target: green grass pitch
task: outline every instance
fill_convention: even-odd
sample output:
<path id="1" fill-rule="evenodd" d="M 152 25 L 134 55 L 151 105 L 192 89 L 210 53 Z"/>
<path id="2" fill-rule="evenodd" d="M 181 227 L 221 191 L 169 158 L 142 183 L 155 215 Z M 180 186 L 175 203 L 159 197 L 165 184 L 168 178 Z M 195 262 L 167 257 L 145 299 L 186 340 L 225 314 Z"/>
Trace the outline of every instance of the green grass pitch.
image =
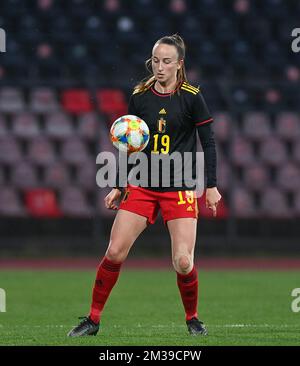
<path id="1" fill-rule="evenodd" d="M 299 345 L 300 323 L 300 313 L 291 312 L 292 298 L 291 293 L 294 288 L 300 287 L 300 272 L 295 271 L 285 272 L 233 271 L 199 271 L 199 317 L 206 323 L 209 333 L 208 337 L 191 337 L 187 332 L 182 305 L 176 283 L 175 272 L 163 270 L 147 270 L 143 271 L 124 269 L 107 303 L 102 319 L 100 331 L 96 337 L 69 338 L 65 335 L 78 321 L 77 317 L 88 313 L 95 271 L 18 271 L 6 270 L 0 271 L 0 287 L 6 291 L 6 312 L 0 312 L 0 345 L 138 345 L 174 345 L 183 346 L 206 345 Z"/>

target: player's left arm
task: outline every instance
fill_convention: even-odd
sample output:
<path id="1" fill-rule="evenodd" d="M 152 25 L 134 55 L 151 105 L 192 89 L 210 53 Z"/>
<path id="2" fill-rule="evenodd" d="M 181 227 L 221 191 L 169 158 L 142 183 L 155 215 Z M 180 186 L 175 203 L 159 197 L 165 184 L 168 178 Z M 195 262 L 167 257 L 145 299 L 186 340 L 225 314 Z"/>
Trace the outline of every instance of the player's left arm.
<path id="1" fill-rule="evenodd" d="M 204 154 L 204 158 L 206 174 L 207 178 L 206 199 L 206 206 L 213 211 L 214 218 L 217 214 L 217 206 L 220 200 L 221 200 L 221 196 L 217 188 L 217 176 L 216 172 L 217 166 L 217 159 L 216 148 L 213 129 L 212 126 L 213 119 L 211 116 L 205 101 L 200 91 L 195 97 L 194 104 L 193 117 L 195 118 L 196 126 Z"/>

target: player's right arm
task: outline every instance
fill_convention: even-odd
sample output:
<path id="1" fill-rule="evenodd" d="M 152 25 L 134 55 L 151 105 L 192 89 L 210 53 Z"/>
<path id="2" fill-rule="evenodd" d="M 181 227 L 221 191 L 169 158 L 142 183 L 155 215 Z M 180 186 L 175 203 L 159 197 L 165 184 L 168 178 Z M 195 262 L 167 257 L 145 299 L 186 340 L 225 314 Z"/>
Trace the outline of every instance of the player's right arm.
<path id="1" fill-rule="evenodd" d="M 109 209 L 117 210 L 118 207 L 116 202 L 120 199 L 122 193 L 120 189 L 116 188 L 113 188 L 109 194 L 104 198 L 105 207 Z"/>

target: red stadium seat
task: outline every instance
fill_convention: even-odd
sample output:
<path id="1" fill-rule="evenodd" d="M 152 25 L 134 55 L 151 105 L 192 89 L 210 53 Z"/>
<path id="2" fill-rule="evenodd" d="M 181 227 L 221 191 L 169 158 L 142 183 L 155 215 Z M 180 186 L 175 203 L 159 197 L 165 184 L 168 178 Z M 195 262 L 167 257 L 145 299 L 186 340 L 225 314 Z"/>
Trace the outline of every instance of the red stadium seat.
<path id="1" fill-rule="evenodd" d="M 55 194 L 52 190 L 44 189 L 33 189 L 35 190 L 30 190 L 25 193 L 25 201 L 27 209 L 30 214 L 35 217 L 58 217 L 62 216 L 57 203 L 57 199 Z"/>
<path id="2" fill-rule="evenodd" d="M 62 93 L 62 103 L 64 108 L 69 112 L 74 114 L 78 114 L 86 112 L 90 112 L 93 108 L 93 104 L 91 100 L 91 96 L 89 92 L 87 90 L 79 89 L 70 89 L 72 90 L 67 90 Z"/>
<path id="3" fill-rule="evenodd" d="M 124 94 L 121 90 L 115 89 L 104 89 L 97 92 L 97 96 L 98 106 L 101 112 L 107 114 L 109 121 L 109 125 L 113 123 L 116 119 L 123 115 L 127 114 L 128 108 L 127 110 L 127 105 Z"/>

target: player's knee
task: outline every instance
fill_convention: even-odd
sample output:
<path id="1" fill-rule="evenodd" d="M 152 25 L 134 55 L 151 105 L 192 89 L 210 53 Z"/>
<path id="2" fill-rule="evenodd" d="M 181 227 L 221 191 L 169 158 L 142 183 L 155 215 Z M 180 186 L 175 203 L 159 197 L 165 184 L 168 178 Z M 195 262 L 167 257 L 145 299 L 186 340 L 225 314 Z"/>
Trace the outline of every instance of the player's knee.
<path id="1" fill-rule="evenodd" d="M 180 255 L 176 257 L 175 257 L 173 261 L 173 265 L 176 271 L 183 274 L 189 273 L 192 267 L 192 260 L 190 256 L 188 255 Z"/>
<path id="2" fill-rule="evenodd" d="M 107 249 L 106 256 L 110 261 L 118 263 L 125 261 L 125 260 L 127 256 L 127 251 L 120 249 L 120 247 L 119 246 L 115 246 L 110 244 L 109 248 Z"/>

